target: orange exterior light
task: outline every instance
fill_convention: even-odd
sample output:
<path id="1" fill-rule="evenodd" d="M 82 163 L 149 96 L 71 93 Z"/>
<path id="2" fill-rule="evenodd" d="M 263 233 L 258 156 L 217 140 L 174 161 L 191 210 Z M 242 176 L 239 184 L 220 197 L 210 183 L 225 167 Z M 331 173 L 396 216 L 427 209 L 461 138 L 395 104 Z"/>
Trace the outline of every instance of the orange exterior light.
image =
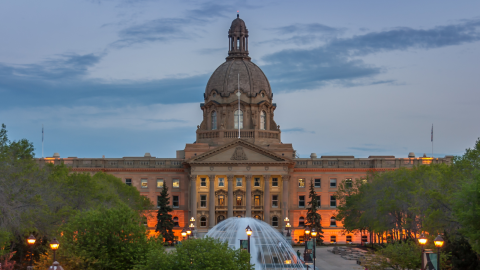
<path id="1" fill-rule="evenodd" d="M 50 247 L 52 250 L 56 250 L 58 249 L 60 244 L 55 237 L 50 243 Z"/>
<path id="2" fill-rule="evenodd" d="M 418 240 L 419 244 L 423 246 L 424 245 L 426 244 L 428 240 L 423 233 Z"/>
<path id="3" fill-rule="evenodd" d="M 310 230 L 309 227 L 306 227 L 305 230 L 305 234 L 308 235 L 310 234 Z"/>
<path id="4" fill-rule="evenodd" d="M 285 217 L 284 221 L 288 223 L 289 221 L 288 217 Z"/>
<path id="5" fill-rule="evenodd" d="M 246 229 L 246 234 L 249 236 L 251 236 L 253 232 L 250 227 L 249 224 Z"/>
<path id="6" fill-rule="evenodd" d="M 30 245 L 34 245 L 36 241 L 36 238 L 31 234 L 27 239 L 27 243 Z"/>
<path id="7" fill-rule="evenodd" d="M 192 233 L 191 229 L 187 229 L 186 231 L 187 235 L 190 235 Z"/>
<path id="8" fill-rule="evenodd" d="M 286 226 L 285 224 L 285 227 L 290 228 L 291 227 L 290 223 L 287 222 Z"/>
<path id="9" fill-rule="evenodd" d="M 182 237 L 185 237 L 187 234 L 186 230 L 184 229 L 186 228 L 184 228 L 181 233 Z"/>
<path id="10" fill-rule="evenodd" d="M 315 229 L 313 228 L 311 231 L 311 235 L 312 237 L 316 237 L 317 235 L 317 233 Z"/>
<path id="11" fill-rule="evenodd" d="M 195 218 L 193 217 L 191 217 L 190 222 L 195 222 Z"/>
<path id="12" fill-rule="evenodd" d="M 291 264 L 293 262 L 290 260 L 285 260 L 285 264 Z"/>
<path id="13" fill-rule="evenodd" d="M 437 248 L 441 248 L 442 247 L 444 243 L 444 239 L 439 235 L 434 239 L 434 243 Z"/>

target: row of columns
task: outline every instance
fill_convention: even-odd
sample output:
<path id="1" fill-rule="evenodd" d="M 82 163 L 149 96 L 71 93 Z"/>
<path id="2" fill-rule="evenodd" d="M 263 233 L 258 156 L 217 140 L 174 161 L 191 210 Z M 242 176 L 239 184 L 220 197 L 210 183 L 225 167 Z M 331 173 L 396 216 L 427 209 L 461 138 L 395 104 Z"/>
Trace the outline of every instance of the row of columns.
<path id="1" fill-rule="evenodd" d="M 212 228 L 215 223 L 215 196 L 214 192 L 215 188 L 215 175 L 209 175 L 209 227 Z M 264 198 L 264 220 L 268 223 L 270 219 L 270 208 L 271 204 L 270 191 L 270 174 L 263 175 L 265 183 Z M 190 194 L 191 202 L 191 216 L 197 218 L 197 183 L 196 185 L 197 175 L 190 175 L 191 183 L 191 190 Z M 227 218 L 233 217 L 233 203 L 234 175 L 227 175 L 228 185 L 228 191 Z M 283 203 L 284 215 L 288 216 L 289 179 L 290 175 L 282 175 L 283 197 L 282 199 Z M 246 183 L 246 217 L 252 217 L 251 203 L 251 191 L 252 193 L 251 183 L 252 175 L 245 175 Z M 284 223 L 282 227 L 284 227 Z"/>

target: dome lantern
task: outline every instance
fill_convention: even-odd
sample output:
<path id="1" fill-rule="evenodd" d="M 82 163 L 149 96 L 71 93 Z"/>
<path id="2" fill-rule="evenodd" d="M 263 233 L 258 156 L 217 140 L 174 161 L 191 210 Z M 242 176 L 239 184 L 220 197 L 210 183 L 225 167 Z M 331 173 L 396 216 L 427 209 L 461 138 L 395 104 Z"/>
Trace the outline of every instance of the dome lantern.
<path id="1" fill-rule="evenodd" d="M 236 58 L 246 59 L 250 60 L 250 57 L 248 55 L 248 30 L 243 20 L 239 18 L 239 14 L 237 14 L 237 19 L 233 20 L 230 28 L 228 32 L 229 44 L 229 50 L 227 59 Z"/>

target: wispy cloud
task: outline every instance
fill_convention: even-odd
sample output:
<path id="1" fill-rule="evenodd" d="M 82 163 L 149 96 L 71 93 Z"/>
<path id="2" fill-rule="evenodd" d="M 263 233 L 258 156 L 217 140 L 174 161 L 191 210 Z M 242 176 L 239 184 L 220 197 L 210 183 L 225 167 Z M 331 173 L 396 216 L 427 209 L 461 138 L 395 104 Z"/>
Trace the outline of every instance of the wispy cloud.
<path id="1" fill-rule="evenodd" d="M 287 129 L 282 129 L 282 132 L 287 132 L 287 133 L 291 132 L 308 133 L 315 134 L 315 132 L 313 131 L 308 131 L 303 128 L 291 128 Z"/>
<path id="2" fill-rule="evenodd" d="M 356 79 L 368 79 L 382 73 L 384 69 L 369 64 L 358 57 L 386 51 L 415 49 L 430 49 L 463 44 L 480 40 L 480 19 L 468 20 L 453 25 L 440 26 L 429 29 L 397 28 L 379 32 L 373 32 L 346 38 L 333 38 L 321 46 L 311 49 L 293 49 L 284 50 L 265 56 L 261 59 L 267 63 L 263 68 L 275 88 L 285 91 L 293 91 L 301 89 L 310 89 L 320 87 L 327 83 L 336 82 L 351 86 Z M 292 26 L 282 31 L 295 31 L 296 27 Z M 385 83 L 385 81 L 373 81 L 371 83 Z"/>

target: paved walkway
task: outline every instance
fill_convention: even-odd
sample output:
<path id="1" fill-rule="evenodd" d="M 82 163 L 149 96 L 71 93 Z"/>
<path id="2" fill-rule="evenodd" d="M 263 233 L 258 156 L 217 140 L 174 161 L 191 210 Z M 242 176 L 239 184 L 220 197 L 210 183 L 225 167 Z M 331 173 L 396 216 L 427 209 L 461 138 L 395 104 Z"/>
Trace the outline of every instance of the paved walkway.
<path id="1" fill-rule="evenodd" d="M 340 255 L 336 255 L 332 253 L 327 251 L 327 249 L 332 249 L 333 247 L 322 247 L 316 247 L 316 266 L 318 270 L 353 270 L 351 269 L 359 270 L 364 268 L 359 265 L 357 265 L 355 260 L 347 260 L 343 259 Z M 293 247 L 295 251 L 300 247 Z M 300 249 L 301 253 L 304 251 Z"/>

